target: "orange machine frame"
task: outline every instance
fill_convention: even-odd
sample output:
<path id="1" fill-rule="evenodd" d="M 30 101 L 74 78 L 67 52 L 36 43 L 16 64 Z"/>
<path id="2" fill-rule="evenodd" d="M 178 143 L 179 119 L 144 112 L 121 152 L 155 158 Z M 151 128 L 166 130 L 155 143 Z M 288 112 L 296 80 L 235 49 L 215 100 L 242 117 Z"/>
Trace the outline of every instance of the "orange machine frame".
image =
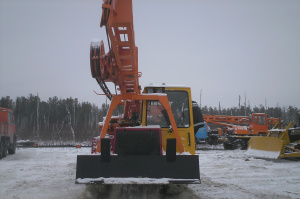
<path id="1" fill-rule="evenodd" d="M 132 0 L 123 0 L 121 1 L 111 0 L 109 4 L 108 1 L 104 1 L 102 5 L 103 11 L 100 26 L 105 26 L 111 43 L 111 47 L 109 52 L 105 54 L 104 45 L 103 40 L 98 44 L 91 43 L 91 66 L 92 76 L 98 80 L 96 81 L 113 82 L 121 93 L 117 95 L 108 95 L 113 96 L 106 118 L 105 122 L 100 134 L 100 139 L 105 137 L 108 132 L 109 123 L 111 119 L 114 109 L 120 104 L 124 104 L 124 111 L 123 120 L 129 120 L 133 112 L 141 114 L 141 100 L 158 100 L 164 107 L 167 111 L 171 123 L 178 147 L 180 153 L 184 152 L 184 149 L 168 99 L 167 95 L 145 94 L 141 94 L 141 87 L 139 84 L 139 78 L 142 74 L 138 72 L 138 49 L 135 45 L 134 29 L 133 25 Z M 101 152 L 101 143 L 99 140 L 97 147 L 96 152 Z"/>
<path id="2" fill-rule="evenodd" d="M 254 113 L 249 116 L 234 116 L 214 115 L 203 115 L 204 121 L 208 122 L 206 123 L 211 123 L 230 127 L 234 129 L 234 133 L 238 135 L 250 135 L 250 134 L 254 135 L 258 135 L 265 131 L 266 135 L 270 124 L 275 124 L 281 120 L 278 118 L 267 118 L 267 115 L 263 113 Z M 259 116 L 263 116 L 265 119 L 266 123 L 265 125 L 259 124 L 258 120 Z M 243 125 L 247 125 L 247 128 L 244 128 Z M 255 120 L 255 116 L 257 116 L 256 121 Z"/>

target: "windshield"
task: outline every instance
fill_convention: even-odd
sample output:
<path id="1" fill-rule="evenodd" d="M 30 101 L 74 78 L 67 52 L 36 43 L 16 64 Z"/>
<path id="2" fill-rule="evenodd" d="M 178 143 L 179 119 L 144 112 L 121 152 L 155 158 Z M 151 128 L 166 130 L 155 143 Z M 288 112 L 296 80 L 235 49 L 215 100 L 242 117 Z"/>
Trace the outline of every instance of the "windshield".
<path id="1" fill-rule="evenodd" d="M 266 117 L 264 115 L 260 115 L 259 118 L 259 125 L 266 125 Z"/>
<path id="2" fill-rule="evenodd" d="M 173 114 L 176 123 L 179 128 L 189 127 L 190 125 L 189 109 L 188 100 L 188 93 L 185 91 L 172 91 L 168 90 L 164 92 L 167 94 Z M 160 103 L 159 101 L 147 101 L 147 125 L 158 125 L 162 127 L 169 127 L 170 125 L 170 121 L 166 111 Z"/>

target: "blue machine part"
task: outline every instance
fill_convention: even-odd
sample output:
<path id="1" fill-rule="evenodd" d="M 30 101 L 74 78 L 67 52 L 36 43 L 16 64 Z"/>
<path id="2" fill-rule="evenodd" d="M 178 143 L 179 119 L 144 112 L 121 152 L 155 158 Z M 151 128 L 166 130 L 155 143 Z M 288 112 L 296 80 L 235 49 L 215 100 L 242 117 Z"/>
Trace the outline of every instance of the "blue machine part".
<path id="1" fill-rule="evenodd" d="M 207 126 L 206 122 L 204 122 L 204 126 L 198 129 L 197 133 L 195 134 L 196 140 L 196 141 L 201 142 L 202 139 L 202 141 L 206 139 L 207 139 Z"/>

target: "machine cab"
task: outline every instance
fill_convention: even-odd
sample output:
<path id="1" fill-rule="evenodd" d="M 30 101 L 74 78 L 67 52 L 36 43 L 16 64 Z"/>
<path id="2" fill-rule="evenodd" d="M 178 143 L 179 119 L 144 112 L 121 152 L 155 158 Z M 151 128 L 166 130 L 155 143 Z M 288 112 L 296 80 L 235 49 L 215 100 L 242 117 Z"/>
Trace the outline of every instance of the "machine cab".
<path id="1" fill-rule="evenodd" d="M 191 154 L 195 154 L 195 146 L 194 129 L 192 107 L 191 94 L 191 90 L 189 87 L 179 86 L 166 86 L 164 85 L 156 86 L 151 85 L 144 88 L 144 93 L 149 94 L 157 94 L 161 93 L 167 95 L 171 108 L 185 151 Z M 169 118 L 166 111 L 159 101 L 155 100 L 145 100 L 143 102 L 142 125 L 145 126 L 159 125 L 161 127 L 162 139 L 162 145 L 165 152 L 166 150 L 166 140 L 169 138 L 175 138 L 171 127 Z M 178 152 L 178 145 L 177 150 Z"/>
<path id="2" fill-rule="evenodd" d="M 260 113 L 254 113 L 252 114 L 251 114 L 249 118 L 250 118 L 250 123 L 249 128 L 251 129 L 252 127 L 252 134 L 257 135 L 266 135 L 268 130 L 267 118 L 266 114 Z"/>

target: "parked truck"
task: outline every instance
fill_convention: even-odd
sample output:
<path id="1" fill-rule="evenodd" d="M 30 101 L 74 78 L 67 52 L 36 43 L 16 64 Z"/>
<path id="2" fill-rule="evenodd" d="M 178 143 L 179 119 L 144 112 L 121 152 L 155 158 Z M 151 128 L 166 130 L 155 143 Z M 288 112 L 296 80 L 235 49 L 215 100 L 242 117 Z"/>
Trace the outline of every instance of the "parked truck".
<path id="1" fill-rule="evenodd" d="M 1 159 L 7 156 L 7 154 L 15 154 L 16 150 L 16 139 L 17 139 L 16 135 L 15 124 L 13 115 L 13 111 L 9 109 L 3 108 L 0 107 L 0 159 Z"/>

